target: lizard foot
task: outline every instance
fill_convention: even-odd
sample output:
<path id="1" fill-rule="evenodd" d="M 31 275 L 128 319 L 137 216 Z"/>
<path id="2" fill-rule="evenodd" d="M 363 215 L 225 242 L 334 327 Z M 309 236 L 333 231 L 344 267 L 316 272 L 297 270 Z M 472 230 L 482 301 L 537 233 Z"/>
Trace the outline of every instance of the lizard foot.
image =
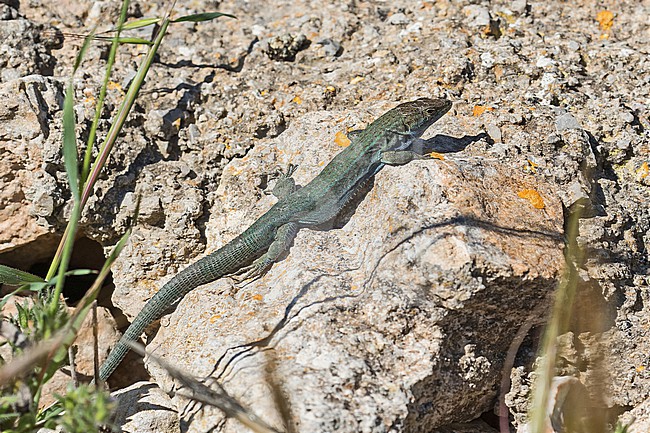
<path id="1" fill-rule="evenodd" d="M 268 271 L 272 264 L 272 262 L 263 256 L 256 260 L 250 265 L 243 267 L 236 272 L 230 276 L 240 287 L 243 287 L 254 281 Z"/>

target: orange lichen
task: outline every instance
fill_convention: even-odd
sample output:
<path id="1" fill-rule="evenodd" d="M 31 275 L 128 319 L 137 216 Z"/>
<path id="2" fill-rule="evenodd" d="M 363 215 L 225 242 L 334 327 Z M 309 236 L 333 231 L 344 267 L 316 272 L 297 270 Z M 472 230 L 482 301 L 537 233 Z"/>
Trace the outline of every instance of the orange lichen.
<path id="1" fill-rule="evenodd" d="M 602 10 L 597 13 L 596 18 L 602 31 L 607 32 L 612 28 L 614 19 L 614 14 L 607 10 Z"/>
<path id="2" fill-rule="evenodd" d="M 256 294 L 252 296 L 252 299 L 257 301 L 261 301 L 263 300 L 263 296 L 260 294 Z"/>
<path id="3" fill-rule="evenodd" d="M 335 137 L 334 142 L 340 147 L 347 147 L 351 142 L 351 141 L 344 132 L 340 131 L 335 134 Z"/>
<path id="4" fill-rule="evenodd" d="M 292 100 L 294 103 L 298 104 L 302 104 L 302 100 L 300 96 L 296 95 Z"/>
<path id="5" fill-rule="evenodd" d="M 117 90 L 121 91 L 123 90 L 122 86 L 118 83 L 113 81 L 109 81 L 107 85 L 107 88 L 110 90 Z"/>
<path id="6" fill-rule="evenodd" d="M 427 154 L 429 155 L 428 156 L 432 158 L 440 160 L 445 160 L 444 155 L 441 154 L 437 152 L 431 152 Z"/>
<path id="7" fill-rule="evenodd" d="M 543 199 L 540 194 L 536 190 L 532 189 L 525 189 L 517 193 L 520 198 L 528 200 L 536 209 L 543 209 L 545 206 Z"/>
<path id="8" fill-rule="evenodd" d="M 494 108 L 486 106 L 479 105 L 475 105 L 473 109 L 473 116 L 477 117 L 484 113 L 486 111 L 494 111 Z"/>
<path id="9" fill-rule="evenodd" d="M 535 162 L 529 159 L 527 159 L 527 163 L 525 167 L 523 168 L 527 171 L 531 171 L 529 172 L 536 173 L 537 171 L 537 167 L 540 165 Z"/>

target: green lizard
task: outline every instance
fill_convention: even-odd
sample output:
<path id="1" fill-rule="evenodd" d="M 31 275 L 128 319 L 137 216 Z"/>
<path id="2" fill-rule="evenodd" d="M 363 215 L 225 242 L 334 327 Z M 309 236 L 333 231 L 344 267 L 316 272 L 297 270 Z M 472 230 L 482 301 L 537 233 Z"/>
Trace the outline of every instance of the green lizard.
<path id="1" fill-rule="evenodd" d="M 452 106 L 449 100 L 422 98 L 414 101 L 401 104 L 382 115 L 364 130 L 355 132 L 351 139 L 351 144 L 333 158 L 331 162 L 310 182 L 302 188 L 297 187 L 291 177 L 295 167 L 291 167 L 279 181 L 273 192 L 280 200 L 241 234 L 214 252 L 190 265 L 165 284 L 146 304 L 129 327 L 101 367 L 99 376 L 101 380 L 106 380 L 120 363 L 129 350 L 128 343 L 139 338 L 149 324 L 160 318 L 167 309 L 197 287 L 226 276 L 237 276 L 242 279 L 256 278 L 266 272 L 289 248 L 298 230 L 304 227 L 316 227 L 334 219 L 359 189 L 385 165 L 403 165 L 415 159 L 427 158 L 409 149 L 419 138 L 426 129 L 444 115 Z"/>

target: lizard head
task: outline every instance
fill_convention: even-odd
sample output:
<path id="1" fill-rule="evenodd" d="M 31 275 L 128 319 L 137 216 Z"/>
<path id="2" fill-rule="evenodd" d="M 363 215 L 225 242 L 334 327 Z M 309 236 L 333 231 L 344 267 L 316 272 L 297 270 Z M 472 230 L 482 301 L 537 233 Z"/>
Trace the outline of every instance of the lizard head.
<path id="1" fill-rule="evenodd" d="M 416 137 L 418 137 L 430 126 L 443 116 L 452 106 L 451 101 L 444 99 L 421 98 L 414 101 L 404 103 L 396 107 L 403 116 L 402 121 L 405 127 L 405 131 Z"/>

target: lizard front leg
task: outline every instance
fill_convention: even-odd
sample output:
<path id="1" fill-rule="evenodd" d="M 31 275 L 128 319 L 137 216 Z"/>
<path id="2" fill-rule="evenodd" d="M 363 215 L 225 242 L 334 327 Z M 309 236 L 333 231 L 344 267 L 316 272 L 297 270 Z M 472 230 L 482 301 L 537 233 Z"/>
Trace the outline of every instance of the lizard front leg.
<path id="1" fill-rule="evenodd" d="M 297 223 L 289 222 L 279 227 L 273 241 L 266 252 L 251 264 L 242 268 L 231 276 L 239 283 L 248 280 L 254 280 L 266 272 L 284 253 L 288 251 L 297 233 L 299 227 Z"/>
<path id="2" fill-rule="evenodd" d="M 404 165 L 414 160 L 430 159 L 430 157 L 418 153 L 413 151 L 407 150 L 399 150 L 395 151 L 386 151 L 382 152 L 381 157 L 381 163 L 388 165 L 397 166 Z"/>
<path id="3" fill-rule="evenodd" d="M 301 187 L 296 185 L 295 181 L 292 176 L 298 166 L 293 164 L 289 164 L 287 171 L 282 173 L 272 191 L 273 195 L 279 199 L 285 198 L 295 191 Z"/>

